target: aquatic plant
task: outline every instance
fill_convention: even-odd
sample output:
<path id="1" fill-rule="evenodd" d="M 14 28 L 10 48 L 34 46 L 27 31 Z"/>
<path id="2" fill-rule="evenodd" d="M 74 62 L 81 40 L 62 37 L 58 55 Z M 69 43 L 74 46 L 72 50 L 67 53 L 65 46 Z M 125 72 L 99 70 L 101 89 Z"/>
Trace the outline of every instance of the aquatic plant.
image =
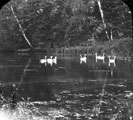
<path id="1" fill-rule="evenodd" d="M 65 116 L 69 114 L 70 113 L 65 110 L 60 108 L 61 109 L 56 109 L 52 108 L 46 109 L 44 106 L 44 109 L 40 109 L 39 107 L 36 107 L 35 103 L 21 102 L 20 101 L 17 105 L 16 109 L 10 109 L 10 104 L 4 104 L 0 110 L 0 118 L 3 118 L 3 120 L 55 120 L 56 118 L 60 118 L 60 119 L 62 118 L 63 120 L 67 120 L 69 119 Z M 40 104 L 43 105 L 43 102 L 40 102 Z M 39 102 L 37 103 L 38 105 L 39 103 Z M 45 101 L 44 103 L 46 104 Z"/>

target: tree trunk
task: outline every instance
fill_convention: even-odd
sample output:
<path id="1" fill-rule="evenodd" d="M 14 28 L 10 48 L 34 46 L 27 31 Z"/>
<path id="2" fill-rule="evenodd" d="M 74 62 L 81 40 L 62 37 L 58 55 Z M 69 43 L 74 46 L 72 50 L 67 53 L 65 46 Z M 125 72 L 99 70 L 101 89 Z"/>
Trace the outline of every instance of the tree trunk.
<path id="1" fill-rule="evenodd" d="M 16 15 L 12 6 L 11 4 L 11 10 L 18 24 L 21 31 L 23 35 L 23 36 L 27 42 L 28 44 L 28 46 L 29 44 L 32 49 L 33 47 L 30 42 L 26 36 L 24 31 Z"/>
<path id="2" fill-rule="evenodd" d="M 106 26 L 104 18 L 103 10 L 102 9 L 100 0 L 97 0 L 97 1 L 99 8 L 99 9 L 101 16 L 104 28 L 105 29 L 106 29 Z M 108 32 L 105 30 L 105 33 L 108 39 L 110 40 L 109 35 L 108 37 Z"/>

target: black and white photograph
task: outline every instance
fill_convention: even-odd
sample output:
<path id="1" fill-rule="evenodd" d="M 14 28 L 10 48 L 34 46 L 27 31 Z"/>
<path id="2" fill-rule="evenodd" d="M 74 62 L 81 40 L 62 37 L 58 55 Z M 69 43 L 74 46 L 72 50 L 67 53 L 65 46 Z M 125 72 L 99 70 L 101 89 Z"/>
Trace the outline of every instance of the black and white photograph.
<path id="1" fill-rule="evenodd" d="M 131 10 L 133 0 L 10 0 L 2 5 L 0 9 L 0 120 L 133 120 L 133 46 L 132 37 L 133 32 L 132 9 Z"/>

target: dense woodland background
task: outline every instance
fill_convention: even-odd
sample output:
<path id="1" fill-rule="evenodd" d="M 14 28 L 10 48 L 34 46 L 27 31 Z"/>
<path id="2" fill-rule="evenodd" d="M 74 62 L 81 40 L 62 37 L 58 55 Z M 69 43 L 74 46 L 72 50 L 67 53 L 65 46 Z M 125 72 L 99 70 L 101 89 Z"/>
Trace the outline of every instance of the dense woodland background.
<path id="1" fill-rule="evenodd" d="M 130 56 L 132 47 L 132 17 L 131 12 L 126 4 L 121 0 L 61 0 L 12 0 L 3 7 L 0 12 L 0 51 L 16 51 L 19 49 L 24 49 L 32 47 L 28 45 L 23 34 L 23 31 L 27 39 L 31 44 L 34 49 L 42 51 L 50 48 L 54 49 L 63 47 L 88 46 L 91 50 L 89 51 L 97 51 L 120 55 L 125 56 Z M 101 3 L 101 9 L 103 12 L 103 20 L 102 15 L 99 8 L 98 1 Z M 22 28 L 21 30 L 19 24 L 20 24 Z M 18 23 L 15 17 L 17 17 Z"/>

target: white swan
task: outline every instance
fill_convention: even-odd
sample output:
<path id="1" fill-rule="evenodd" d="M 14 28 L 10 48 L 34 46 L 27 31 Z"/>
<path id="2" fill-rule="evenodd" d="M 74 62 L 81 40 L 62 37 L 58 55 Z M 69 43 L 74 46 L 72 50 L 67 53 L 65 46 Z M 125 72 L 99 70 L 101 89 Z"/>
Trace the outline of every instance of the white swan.
<path id="1" fill-rule="evenodd" d="M 87 62 L 87 58 L 86 54 L 84 54 L 83 58 L 81 54 L 80 57 L 80 63 L 84 63 L 82 62 L 86 63 Z"/>
<path id="2" fill-rule="evenodd" d="M 50 56 L 50 58 L 47 58 L 47 61 L 48 63 L 54 61 L 52 60 L 53 56 Z"/>
<path id="3" fill-rule="evenodd" d="M 53 56 L 50 56 L 50 58 L 47 58 L 47 63 L 51 65 L 52 67 L 53 63 L 53 58 L 52 60 Z"/>
<path id="4" fill-rule="evenodd" d="M 57 64 L 57 58 L 56 55 L 53 59 L 53 63 Z"/>
<path id="5" fill-rule="evenodd" d="M 116 66 L 115 60 L 116 62 L 116 56 L 112 56 L 114 57 L 112 59 L 111 56 L 108 56 L 109 60 L 108 66 L 109 64 L 109 67 L 111 63 L 115 64 L 113 65 Z"/>
<path id="6" fill-rule="evenodd" d="M 99 55 L 98 57 L 97 53 L 95 53 L 96 59 L 96 63 L 98 59 L 99 60 L 103 60 L 103 64 L 104 63 L 105 55 L 104 57 L 105 53 L 104 52 L 102 56 Z"/>
<path id="7" fill-rule="evenodd" d="M 43 64 L 47 62 L 47 58 L 46 60 L 47 56 L 45 56 L 44 59 L 40 59 L 40 63 Z"/>

